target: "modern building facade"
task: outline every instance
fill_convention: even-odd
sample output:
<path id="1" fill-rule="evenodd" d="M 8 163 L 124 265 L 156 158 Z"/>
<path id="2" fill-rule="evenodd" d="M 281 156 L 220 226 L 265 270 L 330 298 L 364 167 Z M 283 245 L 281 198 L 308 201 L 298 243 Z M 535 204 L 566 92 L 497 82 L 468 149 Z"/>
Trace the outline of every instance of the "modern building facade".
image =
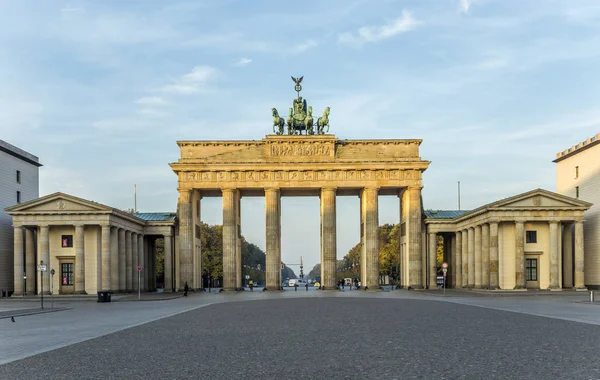
<path id="1" fill-rule="evenodd" d="M 494 202 L 470 211 L 425 211 L 426 251 L 422 258 L 423 266 L 427 268 L 427 283 L 429 288 L 435 288 L 438 271 L 436 256 L 438 234 L 444 237 L 444 260 L 449 263 L 448 276 L 448 285 L 458 288 L 493 289 L 538 289 L 559 290 L 565 288 L 585 289 L 586 277 L 590 271 L 584 271 L 584 212 L 591 207 L 591 203 L 541 189 L 531 191 Z"/>
<path id="2" fill-rule="evenodd" d="M 0 139 L 0 294 L 8 294 L 13 291 L 14 280 L 15 276 L 22 278 L 23 273 L 14 273 L 13 236 L 12 217 L 3 210 L 7 207 L 34 199 L 39 198 L 39 169 L 42 165 L 37 157 Z"/>
<path id="3" fill-rule="evenodd" d="M 586 285 L 592 289 L 600 289 L 600 132 L 594 136 L 557 154 L 555 159 L 556 167 L 556 191 L 561 194 L 589 202 L 594 205 L 585 213 L 584 235 L 585 255 L 585 271 Z"/>
<path id="4" fill-rule="evenodd" d="M 56 193 L 10 207 L 5 210 L 12 218 L 11 232 L 14 236 L 13 261 L 15 277 L 11 278 L 15 295 L 48 293 L 61 294 L 94 294 L 99 291 L 125 292 L 136 291 L 139 283 L 141 291 L 156 289 L 156 239 L 164 238 L 165 274 L 164 287 L 168 290 L 174 290 L 173 262 L 175 258 L 175 240 L 176 233 L 174 213 L 146 213 L 132 214 L 97 203 L 61 193 Z M 46 265 L 43 280 L 36 266 L 42 263 Z M 27 274 L 22 278 L 21 273 Z"/>

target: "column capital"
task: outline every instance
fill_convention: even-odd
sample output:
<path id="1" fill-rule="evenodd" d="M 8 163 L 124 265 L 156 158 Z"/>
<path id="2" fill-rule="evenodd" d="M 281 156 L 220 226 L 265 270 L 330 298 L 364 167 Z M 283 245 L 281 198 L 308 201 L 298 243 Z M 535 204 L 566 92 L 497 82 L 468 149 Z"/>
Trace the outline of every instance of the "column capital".
<path id="1" fill-rule="evenodd" d="M 83 228 L 84 226 L 84 224 L 82 223 L 77 223 L 73 224 L 74 227 L 79 228 Z M 101 225 L 102 227 L 102 224 Z"/>
<path id="2" fill-rule="evenodd" d="M 264 188 L 264 190 L 265 192 L 270 191 L 280 191 L 280 188 L 278 187 L 268 187 Z"/>
<path id="3" fill-rule="evenodd" d="M 410 185 L 412 186 L 407 186 L 406 189 L 409 190 L 421 190 L 425 187 L 421 185 L 422 186 L 418 186 Z"/>
<path id="4" fill-rule="evenodd" d="M 221 188 L 221 191 L 224 192 L 233 192 L 237 190 L 237 188 L 233 187 L 224 187 L 226 188 Z"/>

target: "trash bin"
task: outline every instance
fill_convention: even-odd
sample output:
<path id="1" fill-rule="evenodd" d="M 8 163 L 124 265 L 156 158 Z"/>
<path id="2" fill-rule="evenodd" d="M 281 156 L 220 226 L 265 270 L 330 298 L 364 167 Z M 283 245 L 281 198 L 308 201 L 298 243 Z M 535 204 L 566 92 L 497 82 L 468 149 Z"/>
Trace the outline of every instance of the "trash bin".
<path id="1" fill-rule="evenodd" d="M 111 302 L 111 293 L 109 292 L 104 292 L 100 291 L 102 292 L 98 292 L 98 297 L 97 302 Z"/>

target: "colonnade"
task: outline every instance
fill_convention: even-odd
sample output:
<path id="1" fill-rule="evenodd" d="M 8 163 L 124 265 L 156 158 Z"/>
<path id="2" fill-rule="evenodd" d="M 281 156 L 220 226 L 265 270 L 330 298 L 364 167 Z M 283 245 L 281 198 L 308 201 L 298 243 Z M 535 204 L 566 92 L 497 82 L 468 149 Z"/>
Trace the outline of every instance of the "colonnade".
<path id="1" fill-rule="evenodd" d="M 96 286 L 87 286 L 101 291 L 130 292 L 138 290 L 138 266 L 142 267 L 139 277 L 141 291 L 156 289 L 156 236 L 146 236 L 142 233 L 105 224 L 100 225 L 97 243 L 86 249 L 86 230 L 92 227 L 97 230 L 99 225 L 75 224 L 73 239 L 74 256 L 62 256 L 56 260 L 72 260 L 74 264 L 74 274 L 73 288 L 75 294 L 86 294 L 86 275 L 90 270 L 86 270 L 86 262 L 96 264 Z M 52 226 L 44 224 L 35 226 L 14 226 L 14 295 L 41 293 L 42 287 L 37 265 L 43 261 L 48 270 L 43 277 L 43 294 L 49 294 L 51 287 L 51 266 L 50 233 Z M 165 289 L 169 291 L 175 288 L 172 274 L 173 252 L 170 234 L 164 234 L 165 262 Z M 89 251 L 95 254 L 95 262 L 87 257 Z M 59 273 L 60 263 L 55 270 Z M 36 234 L 39 241 L 36 248 Z M 52 257 L 60 256 L 53 252 Z"/>
<path id="2" fill-rule="evenodd" d="M 514 277 L 515 289 L 525 289 L 527 285 L 525 270 L 526 264 L 525 220 L 515 221 L 493 221 L 467 226 L 446 237 L 444 246 L 449 245 L 450 249 L 444 249 L 450 260 L 450 277 L 451 285 L 457 287 L 481 289 L 500 289 L 500 256 L 505 252 L 512 252 L 512 247 L 500 247 L 503 243 L 499 236 L 500 226 L 514 224 L 514 230 Z M 571 288 L 584 289 L 584 262 L 583 221 L 563 222 L 549 219 L 548 223 L 549 237 L 548 245 L 549 264 L 549 289 Z M 429 288 L 436 288 L 437 267 L 436 263 L 437 233 L 429 231 L 428 236 Z"/>
<path id="3" fill-rule="evenodd" d="M 221 188 L 223 219 L 223 289 L 233 290 L 242 286 L 240 214 L 241 189 L 231 188 Z M 361 284 L 371 289 L 379 289 L 379 216 L 378 203 L 379 187 L 367 187 L 360 190 L 360 216 L 362 249 L 361 260 Z M 325 289 L 335 289 L 336 281 L 337 247 L 336 242 L 336 197 L 339 189 L 335 187 L 324 187 L 320 189 L 321 283 Z M 281 270 L 281 188 L 275 187 L 264 188 L 266 231 L 266 287 L 269 291 L 282 287 Z M 195 252 L 194 239 L 199 238 L 193 234 L 196 218 L 193 211 L 200 207 L 195 204 L 201 198 L 193 195 L 199 189 L 179 189 L 179 256 L 181 282 L 191 284 L 201 275 L 199 267 L 193 264 Z M 410 266 L 408 277 L 409 285 L 415 288 L 423 288 L 421 272 L 421 220 L 420 187 L 409 187 L 399 192 L 405 212 L 401 217 L 408 226 L 406 235 L 408 251 L 407 262 Z"/>

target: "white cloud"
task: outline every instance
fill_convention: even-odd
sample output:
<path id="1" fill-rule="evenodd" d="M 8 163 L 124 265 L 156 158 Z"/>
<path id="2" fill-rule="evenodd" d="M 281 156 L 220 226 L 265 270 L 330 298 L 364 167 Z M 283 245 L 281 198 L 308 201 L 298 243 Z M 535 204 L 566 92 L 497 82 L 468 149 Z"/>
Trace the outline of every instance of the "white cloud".
<path id="1" fill-rule="evenodd" d="M 135 101 L 138 104 L 152 106 L 163 105 L 167 103 L 160 97 L 150 96 L 152 97 L 143 97 Z"/>
<path id="2" fill-rule="evenodd" d="M 359 28 L 356 34 L 350 33 L 349 32 L 339 35 L 338 40 L 341 43 L 352 45 L 360 46 L 365 43 L 378 41 L 390 38 L 396 35 L 410 31 L 416 28 L 421 22 L 413 18 L 411 13 L 403 9 L 402 16 L 395 19 L 390 23 L 381 26 L 369 27 L 363 27 Z"/>
<path id="3" fill-rule="evenodd" d="M 236 62 L 232 65 L 238 67 L 242 67 L 247 65 L 251 63 L 252 61 L 252 59 L 246 58 L 241 58 Z"/>
<path id="4" fill-rule="evenodd" d="M 459 7 L 460 8 L 460 12 L 464 14 L 468 14 L 471 6 L 471 0 L 460 0 Z"/>
<path id="5" fill-rule="evenodd" d="M 303 42 L 292 47 L 291 52 L 294 54 L 299 54 L 317 46 L 319 44 L 314 40 L 310 39 Z"/>
<path id="6" fill-rule="evenodd" d="M 174 83 L 165 86 L 161 89 L 163 92 L 174 93 L 184 95 L 188 95 L 200 92 L 202 90 L 202 86 L 211 80 L 216 76 L 217 70 L 209 66 L 201 65 L 193 68 L 191 72 L 184 75 Z"/>

